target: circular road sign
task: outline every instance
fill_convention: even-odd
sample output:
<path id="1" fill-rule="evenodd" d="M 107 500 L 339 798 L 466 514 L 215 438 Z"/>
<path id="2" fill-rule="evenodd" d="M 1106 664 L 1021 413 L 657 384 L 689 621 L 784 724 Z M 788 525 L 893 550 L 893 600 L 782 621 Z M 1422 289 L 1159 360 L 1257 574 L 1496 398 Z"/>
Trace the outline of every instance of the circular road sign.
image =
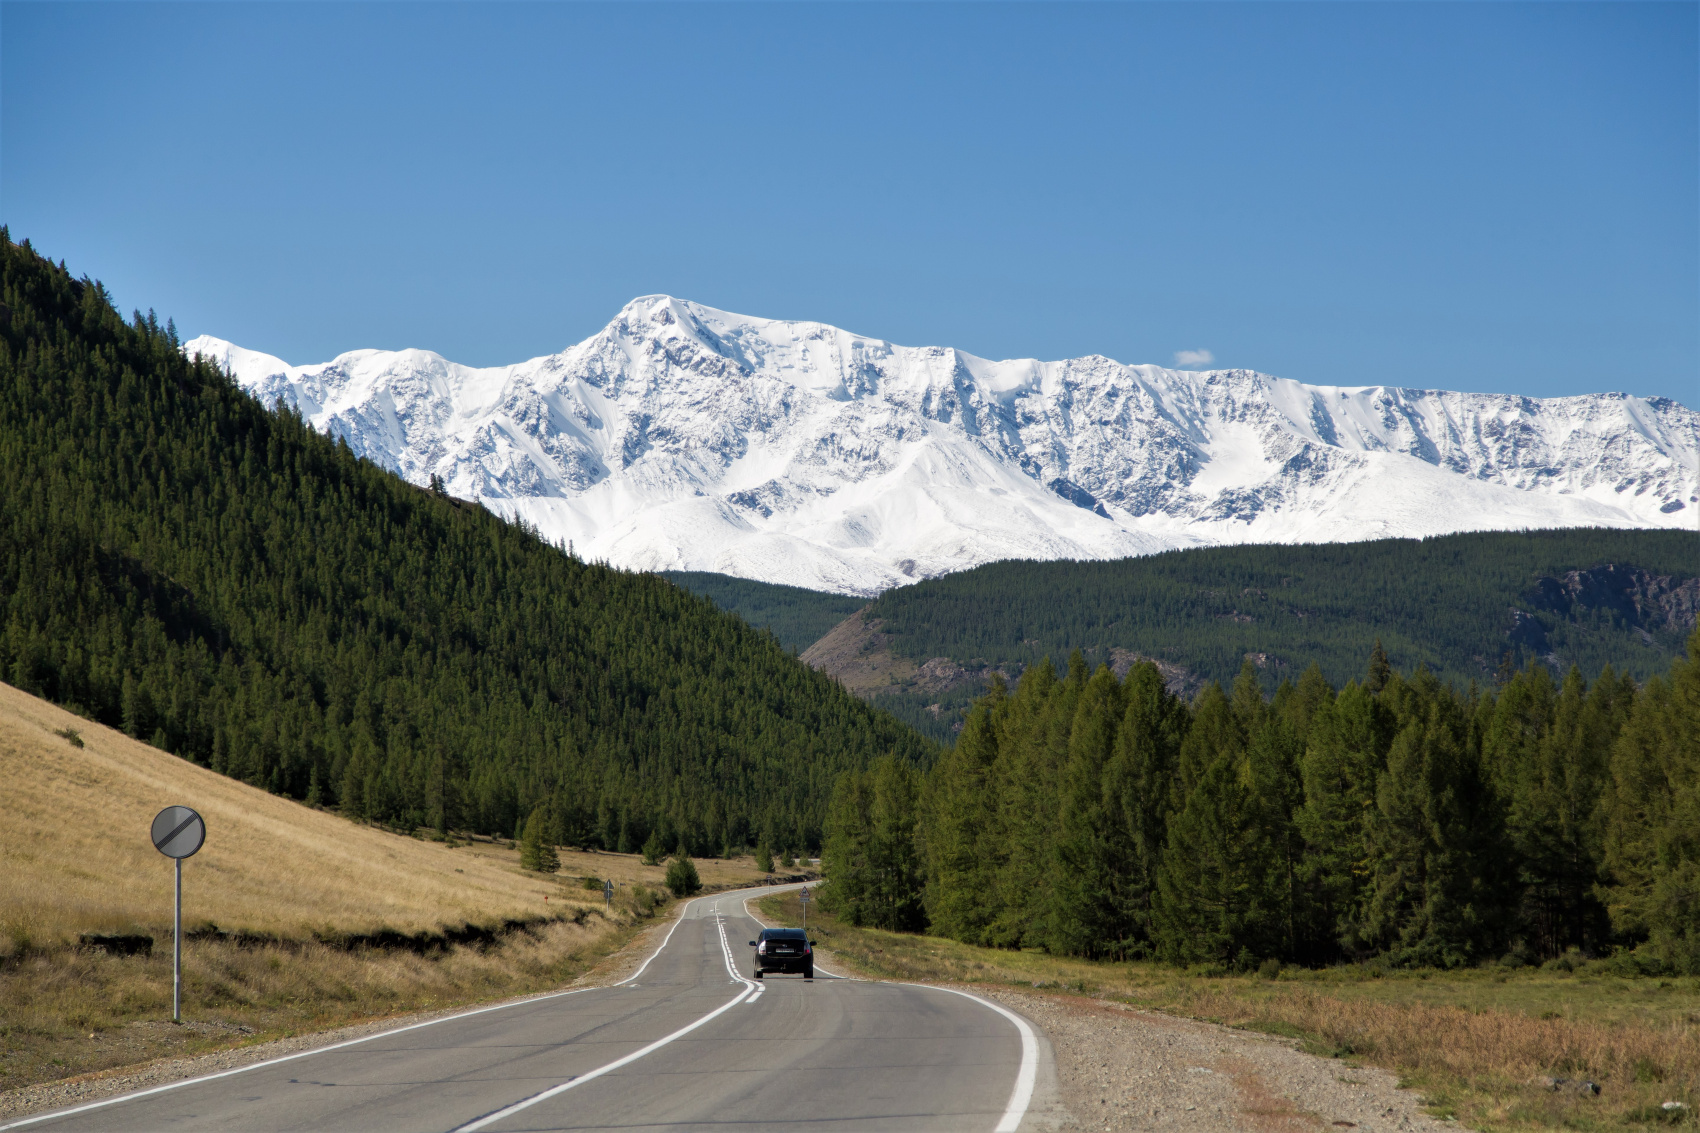
<path id="1" fill-rule="evenodd" d="M 204 821 L 195 810 L 182 806 L 170 806 L 158 813 L 151 826 L 151 835 L 154 846 L 164 855 L 178 859 L 186 858 L 196 853 L 203 845 L 206 831 Z"/>

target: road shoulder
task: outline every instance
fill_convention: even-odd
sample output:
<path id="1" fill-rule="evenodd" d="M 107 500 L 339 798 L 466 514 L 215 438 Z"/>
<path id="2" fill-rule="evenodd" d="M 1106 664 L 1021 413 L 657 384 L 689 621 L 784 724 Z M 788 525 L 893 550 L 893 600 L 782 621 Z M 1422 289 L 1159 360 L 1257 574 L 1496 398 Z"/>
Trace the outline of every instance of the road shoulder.
<path id="1" fill-rule="evenodd" d="M 1062 1103 L 1070 1118 L 1062 1128 L 1265 1133 L 1319 1129 L 1355 1129 L 1370 1133 L 1451 1128 L 1423 1113 L 1421 1098 L 1398 1087 L 1394 1074 L 1305 1053 L 1292 1041 L 1078 996 L 1036 994 L 978 986 L 972 990 L 1016 1010 L 1042 1028 L 1052 1042 Z"/>

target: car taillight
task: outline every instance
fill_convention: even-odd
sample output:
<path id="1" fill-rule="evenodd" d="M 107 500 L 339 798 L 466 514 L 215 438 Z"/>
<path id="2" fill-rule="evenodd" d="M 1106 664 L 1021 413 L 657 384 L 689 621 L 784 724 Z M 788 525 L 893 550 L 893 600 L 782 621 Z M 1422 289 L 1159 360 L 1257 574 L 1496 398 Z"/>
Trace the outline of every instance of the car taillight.
<path id="1" fill-rule="evenodd" d="M 766 951 L 766 941 L 762 941 L 758 945 L 757 949 L 758 955 L 765 955 Z"/>
<path id="2" fill-rule="evenodd" d="M 803 950 L 804 954 L 812 954 L 812 947 L 806 944 Z"/>

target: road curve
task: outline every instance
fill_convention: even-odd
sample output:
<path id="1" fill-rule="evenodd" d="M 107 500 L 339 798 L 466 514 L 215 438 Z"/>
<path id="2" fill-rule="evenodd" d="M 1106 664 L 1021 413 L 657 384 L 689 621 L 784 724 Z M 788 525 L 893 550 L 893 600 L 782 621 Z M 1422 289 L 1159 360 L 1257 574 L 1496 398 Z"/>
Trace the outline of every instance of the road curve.
<path id="1" fill-rule="evenodd" d="M 621 985 L 560 993 L 455 1015 L 341 1044 L 10 1123 L 0 1130 L 335 1130 L 479 1133 L 597 1129 L 681 1131 L 701 1129 L 1016 1130 L 1028 1114 L 1041 1042 L 1027 1022 L 986 1000 L 941 988 L 834 978 L 769 975 L 763 982 L 750 979 L 750 941 L 760 929 L 743 905 L 751 890 L 701 897 L 687 904 L 655 954 Z"/>

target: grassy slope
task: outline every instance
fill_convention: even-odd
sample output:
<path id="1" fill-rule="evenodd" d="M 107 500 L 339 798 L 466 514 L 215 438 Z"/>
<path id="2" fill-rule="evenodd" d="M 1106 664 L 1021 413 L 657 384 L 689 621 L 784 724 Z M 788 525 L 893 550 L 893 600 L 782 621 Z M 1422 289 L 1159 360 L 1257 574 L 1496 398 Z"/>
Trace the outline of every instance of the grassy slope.
<path id="1" fill-rule="evenodd" d="M 769 629 L 784 648 L 795 654 L 801 653 L 845 618 L 868 603 L 865 599 L 815 591 L 797 587 L 764 583 L 708 572 L 668 571 L 661 575 L 677 585 L 711 601 L 722 610 L 736 615 L 754 627 Z"/>
<path id="2" fill-rule="evenodd" d="M 0 814 L 0 1089 L 141 1061 L 414 1010 L 442 1007 L 552 987 L 578 977 L 652 921 L 632 898 L 632 882 L 658 886 L 663 872 L 631 855 L 563 853 L 563 872 L 553 877 L 519 871 L 516 852 L 504 843 L 439 844 L 360 825 L 229 779 L 0 684 L 0 782 L 7 784 Z M 172 865 L 152 848 L 147 831 L 154 813 L 170 803 L 192 805 L 208 820 L 208 841 L 184 868 L 185 925 L 269 935 L 275 944 L 241 946 L 227 939 L 196 938 L 185 948 L 185 1017 L 193 1027 L 169 1027 Z M 443 948 L 421 955 L 400 949 L 348 949 L 316 943 L 315 937 L 391 930 L 428 933 L 470 924 L 497 927 L 505 921 L 527 922 L 492 948 Z M 153 956 L 115 957 L 75 946 L 79 933 L 147 933 L 159 943 Z M 749 859 L 698 863 L 708 885 L 744 884 L 759 874 Z M 585 874 L 622 883 L 613 911 L 581 883 Z M 85 746 L 77 749 L 57 732 L 75 728 Z"/>
<path id="3" fill-rule="evenodd" d="M 1472 1128 L 1494 1130 L 1546 1128 L 1615 1129 L 1666 1125 L 1665 1100 L 1686 1102 L 1688 1127 L 1700 1102 L 1700 979 L 1658 980 L 1622 978 L 1591 962 L 1566 970 L 1383 971 L 1365 967 L 1283 971 L 1278 978 L 1208 975 L 1147 963 L 1105 963 L 969 946 L 941 938 L 852 927 L 818 910 L 809 912 L 811 936 L 845 968 L 874 977 L 1019 986 L 1053 994 L 1097 997 L 1296 1038 L 1311 1052 L 1391 1068 L 1424 1093 L 1437 1113 L 1455 1115 Z M 1543 1075 L 1591 1079 L 1602 1086 L 1601 1096 L 1590 1099 L 1540 1088 L 1534 1081 Z M 759 909 L 776 923 L 798 924 L 800 911 L 794 892 L 764 898 Z"/>
<path id="4" fill-rule="evenodd" d="M 555 880 L 520 873 L 512 864 L 363 826 L 243 784 L 74 715 L 6 685 L 0 685 L 0 776 L 7 785 L 7 805 L 0 809 L 0 865 L 9 880 L 0 907 L 5 932 L 0 955 L 71 941 L 81 932 L 170 931 L 171 863 L 152 848 L 148 827 L 157 810 L 174 803 L 190 804 L 204 816 L 210 833 L 204 849 L 185 863 L 185 924 L 213 923 L 228 930 L 298 935 L 310 928 L 355 933 L 387 928 L 408 932 L 544 916 L 546 895 L 561 899 Z M 65 727 L 79 730 L 85 746 L 78 750 L 54 732 Z"/>

